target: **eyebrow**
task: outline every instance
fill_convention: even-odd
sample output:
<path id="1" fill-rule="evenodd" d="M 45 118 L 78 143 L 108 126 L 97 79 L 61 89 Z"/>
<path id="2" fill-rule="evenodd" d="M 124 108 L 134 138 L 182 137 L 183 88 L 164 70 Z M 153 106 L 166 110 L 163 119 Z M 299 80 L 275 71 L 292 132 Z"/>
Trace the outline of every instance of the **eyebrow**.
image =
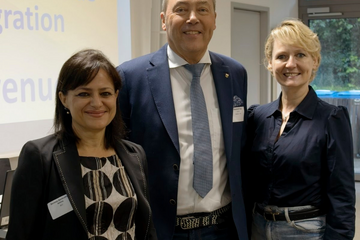
<path id="1" fill-rule="evenodd" d="M 91 91 L 94 89 L 90 88 L 78 86 L 80 87 L 77 88 L 73 90 L 84 90 Z M 101 90 L 106 90 L 111 89 L 109 90 L 114 90 L 114 88 L 110 87 L 105 87 L 103 88 L 98 89 Z"/>
<path id="2" fill-rule="evenodd" d="M 204 0 L 202 1 L 198 1 L 197 0 L 196 5 L 206 5 L 206 4 L 210 5 L 209 1 Z M 187 1 L 178 1 L 174 6 L 174 7 L 182 4 L 188 5 L 191 4 Z"/>
<path id="3" fill-rule="evenodd" d="M 207 4 L 211 5 L 209 1 L 201 1 L 197 2 L 197 4 Z"/>

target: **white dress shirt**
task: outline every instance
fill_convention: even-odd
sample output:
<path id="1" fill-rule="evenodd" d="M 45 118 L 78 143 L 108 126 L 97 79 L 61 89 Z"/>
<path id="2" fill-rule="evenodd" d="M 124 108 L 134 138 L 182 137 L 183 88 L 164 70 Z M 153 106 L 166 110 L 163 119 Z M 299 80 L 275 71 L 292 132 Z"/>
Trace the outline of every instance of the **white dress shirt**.
<path id="1" fill-rule="evenodd" d="M 213 187 L 209 193 L 204 198 L 200 197 L 193 187 L 193 173 L 194 169 L 193 160 L 193 150 L 194 152 L 191 112 L 190 93 L 190 87 L 192 78 L 192 74 L 182 66 L 188 63 L 180 57 L 168 46 L 167 51 L 170 70 L 171 85 L 172 89 L 179 138 L 180 156 L 181 160 L 178 190 L 177 209 L 177 215 L 183 215 L 196 212 L 210 212 L 220 208 L 231 202 L 231 196 L 228 181 L 228 172 L 226 166 L 226 160 L 221 120 L 216 91 L 210 66 L 211 62 L 210 56 L 208 50 L 198 63 L 206 63 L 201 75 L 200 82 L 203 91 L 206 104 L 209 121 L 209 126 L 211 138 L 213 159 Z"/>

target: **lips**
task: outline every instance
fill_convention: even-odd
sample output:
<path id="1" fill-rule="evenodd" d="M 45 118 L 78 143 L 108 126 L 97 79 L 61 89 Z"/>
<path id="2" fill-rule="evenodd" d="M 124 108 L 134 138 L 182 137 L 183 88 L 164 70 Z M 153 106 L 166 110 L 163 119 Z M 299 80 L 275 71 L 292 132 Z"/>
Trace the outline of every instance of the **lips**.
<path id="1" fill-rule="evenodd" d="M 192 31 L 185 31 L 184 33 L 188 35 L 193 35 L 202 33 L 199 31 L 194 31 L 196 30 Z"/>
<path id="2" fill-rule="evenodd" d="M 300 75 L 300 73 L 285 73 L 283 74 L 287 77 L 294 77 Z"/>
<path id="3" fill-rule="evenodd" d="M 106 111 L 86 111 L 86 113 L 93 117 L 100 117 L 104 115 Z"/>

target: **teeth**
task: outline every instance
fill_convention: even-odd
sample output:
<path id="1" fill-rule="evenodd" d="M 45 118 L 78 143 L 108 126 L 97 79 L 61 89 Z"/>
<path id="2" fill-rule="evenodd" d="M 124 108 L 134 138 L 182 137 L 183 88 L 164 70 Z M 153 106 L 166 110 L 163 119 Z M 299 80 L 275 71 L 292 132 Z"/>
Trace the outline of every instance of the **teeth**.
<path id="1" fill-rule="evenodd" d="M 296 76 L 299 74 L 297 73 L 285 73 L 285 76 L 289 76 L 288 77 L 292 76 Z"/>
<path id="2" fill-rule="evenodd" d="M 199 32 L 197 31 L 189 31 L 184 33 L 188 34 L 199 34 Z"/>

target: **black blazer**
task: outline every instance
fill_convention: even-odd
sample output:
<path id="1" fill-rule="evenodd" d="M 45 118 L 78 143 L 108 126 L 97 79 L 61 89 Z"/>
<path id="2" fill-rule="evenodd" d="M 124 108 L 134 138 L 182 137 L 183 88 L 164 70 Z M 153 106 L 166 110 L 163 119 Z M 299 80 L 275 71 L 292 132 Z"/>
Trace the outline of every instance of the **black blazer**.
<path id="1" fill-rule="evenodd" d="M 63 240 L 65 239 L 88 240 L 87 231 L 84 192 L 80 165 L 78 159 L 78 154 L 75 142 L 70 140 L 58 140 L 54 134 L 46 137 L 26 143 L 20 154 L 17 168 L 14 176 L 12 188 L 10 211 L 9 226 L 6 239 L 11 240 L 34 239 Z M 115 150 L 122 162 L 134 187 L 138 200 L 138 204 L 135 219 L 136 228 L 135 233 L 137 239 L 157 239 L 152 221 L 152 215 L 148 201 L 147 170 L 147 164 L 144 151 L 139 145 L 123 140 L 116 145 Z M 66 194 L 74 210 L 53 220 L 46 204 Z"/>

